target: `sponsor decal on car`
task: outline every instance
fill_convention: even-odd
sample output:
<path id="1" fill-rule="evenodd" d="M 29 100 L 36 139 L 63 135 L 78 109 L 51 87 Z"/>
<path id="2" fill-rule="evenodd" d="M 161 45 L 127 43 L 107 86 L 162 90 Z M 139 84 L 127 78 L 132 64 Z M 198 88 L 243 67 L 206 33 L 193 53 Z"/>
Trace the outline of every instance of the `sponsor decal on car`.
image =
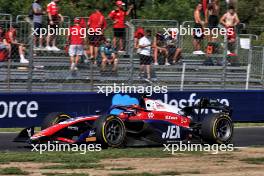
<path id="1" fill-rule="evenodd" d="M 166 132 L 163 132 L 162 137 L 164 139 L 179 139 L 180 137 L 180 127 L 175 125 L 171 125 L 173 126 L 168 126 L 168 128 Z"/>
<path id="2" fill-rule="evenodd" d="M 172 116 L 166 115 L 165 118 L 167 120 L 177 120 L 179 118 L 176 116 Z"/>
<path id="3" fill-rule="evenodd" d="M 148 118 L 153 119 L 154 117 L 154 113 L 150 112 L 152 113 L 148 113 Z"/>

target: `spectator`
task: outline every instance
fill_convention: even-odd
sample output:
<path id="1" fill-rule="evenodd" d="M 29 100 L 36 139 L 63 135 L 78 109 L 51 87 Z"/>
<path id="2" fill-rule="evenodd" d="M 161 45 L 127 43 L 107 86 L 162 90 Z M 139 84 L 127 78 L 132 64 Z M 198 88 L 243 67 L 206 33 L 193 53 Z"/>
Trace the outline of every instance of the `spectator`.
<path id="1" fill-rule="evenodd" d="M 96 59 L 98 55 L 98 49 L 102 42 L 104 38 L 103 34 L 105 29 L 106 29 L 107 25 L 105 18 L 102 13 L 101 13 L 99 9 L 95 9 L 95 12 L 90 15 L 89 18 L 88 23 L 88 27 L 94 31 L 95 31 L 93 35 L 89 35 L 90 56 L 91 60 L 94 59 Z M 100 30 L 101 32 L 101 34 L 98 34 L 97 31 Z"/>
<path id="2" fill-rule="evenodd" d="M 236 38 L 235 27 L 236 26 L 240 23 L 240 21 L 236 12 L 235 11 L 234 7 L 233 6 L 229 6 L 229 8 L 227 12 L 221 17 L 220 22 L 220 23 L 224 25 L 224 26 L 227 30 L 227 38 L 229 43 L 234 43 L 236 42 Z"/>
<path id="3" fill-rule="evenodd" d="M 160 32 L 158 32 L 154 38 L 154 65 L 158 65 L 158 55 L 161 54 L 165 56 L 165 65 L 170 65 L 168 61 L 168 53 L 166 41 L 165 36 Z"/>
<path id="4" fill-rule="evenodd" d="M 114 33 L 113 44 L 114 48 L 117 49 L 117 37 L 119 40 L 119 50 L 120 52 L 124 51 L 124 45 L 123 40 L 125 36 L 126 32 L 125 17 L 128 16 L 133 8 L 133 5 L 129 6 L 129 7 L 128 11 L 124 11 L 123 6 L 126 4 L 119 0 L 117 1 L 116 2 L 116 6 L 117 6 L 115 10 L 111 11 L 109 15 L 109 18 L 113 20 L 114 25 L 113 26 Z"/>
<path id="5" fill-rule="evenodd" d="M 202 8 L 202 4 L 199 3 L 196 7 L 195 11 L 194 12 L 194 19 L 195 23 L 194 28 L 194 37 L 193 42 L 194 50 L 193 54 L 206 54 L 202 51 L 201 50 L 201 41 L 202 41 L 204 36 L 203 33 L 203 27 L 205 23 L 206 22 L 202 21 L 200 13 L 201 13 L 203 6 Z"/>
<path id="6" fill-rule="evenodd" d="M 167 45 L 168 55 L 168 62 L 170 63 L 172 60 L 172 64 L 176 64 L 181 58 L 182 49 L 178 47 L 177 38 L 178 37 L 174 38 L 173 35 L 173 31 L 170 31 L 170 35 L 166 36 Z M 170 59 L 171 58 L 173 59 Z"/>
<path id="7" fill-rule="evenodd" d="M 139 52 L 139 39 L 143 37 L 144 37 L 144 29 L 142 27 L 138 27 L 134 35 L 134 47 L 137 51 L 138 54 Z"/>
<path id="8" fill-rule="evenodd" d="M 84 47 L 83 49 L 84 41 L 84 35 L 81 31 L 80 20 L 76 18 L 74 21 L 74 26 L 73 26 L 69 29 L 70 33 L 68 39 L 70 45 L 69 48 L 69 54 L 71 58 L 70 60 L 71 64 L 70 69 L 71 71 L 75 71 L 78 70 L 77 66 L 80 58 L 84 53 Z"/>
<path id="9" fill-rule="evenodd" d="M 25 58 L 25 53 L 26 47 L 25 49 L 24 44 L 18 43 L 17 39 L 16 38 L 16 26 L 14 25 L 15 26 L 11 26 L 9 30 L 5 33 L 5 38 L 8 45 L 11 48 L 10 52 L 10 56 L 12 59 L 16 58 L 19 53 L 20 59 L 20 63 L 24 63 L 27 64 L 30 62 L 26 59 Z"/>
<path id="10" fill-rule="evenodd" d="M 206 12 L 206 22 L 208 25 L 208 27 L 211 31 L 218 28 L 219 20 L 219 11 L 220 7 L 219 6 L 219 2 L 218 0 L 214 0 L 213 2 L 209 4 L 207 9 Z M 215 41 L 215 37 L 214 39 L 210 33 L 209 40 L 209 42 L 213 42 Z"/>
<path id="11" fill-rule="evenodd" d="M 140 58 L 140 68 L 141 72 L 139 76 L 141 80 L 146 73 L 147 75 L 147 79 L 144 80 L 149 81 L 150 81 L 151 77 L 150 70 L 151 72 L 151 65 L 152 61 L 151 52 L 152 44 L 151 35 L 152 35 L 150 30 L 146 30 L 144 37 L 140 38 L 139 40 L 139 44 L 140 52 L 139 51 Z"/>
<path id="12" fill-rule="evenodd" d="M 5 61 L 8 57 L 9 52 L 10 54 L 10 48 L 7 43 L 5 37 L 4 39 L 5 34 L 4 36 L 4 30 L 1 26 L 0 28 L 0 61 Z"/>
<path id="13" fill-rule="evenodd" d="M 108 64 L 114 65 L 113 66 L 112 71 L 117 71 L 117 67 L 118 61 L 117 56 L 113 47 L 112 46 L 111 41 L 112 40 L 108 39 L 104 42 L 106 43 L 100 47 L 100 52 L 99 52 L 100 54 L 102 71 L 105 71 L 107 63 Z"/>
<path id="14" fill-rule="evenodd" d="M 48 21 L 48 26 L 52 29 L 56 30 L 58 27 L 59 23 L 64 21 L 64 20 L 63 16 L 59 13 L 59 9 L 57 5 L 57 3 L 61 0 L 53 0 L 47 5 Z M 50 50 L 56 51 L 60 51 L 60 49 L 56 47 L 56 35 L 54 35 L 48 34 L 46 42 L 46 49 L 52 51 Z M 50 43 L 52 42 L 52 47 L 50 47 Z"/>
<path id="15" fill-rule="evenodd" d="M 42 16 L 46 13 L 42 10 L 42 6 L 40 5 L 40 1 L 42 0 L 35 0 L 33 4 L 32 5 L 33 13 L 33 17 L 34 29 L 37 33 L 34 37 L 34 49 L 43 49 L 43 36 L 40 35 L 40 30 L 42 27 Z M 37 39 L 39 42 L 39 47 L 37 47 Z"/>

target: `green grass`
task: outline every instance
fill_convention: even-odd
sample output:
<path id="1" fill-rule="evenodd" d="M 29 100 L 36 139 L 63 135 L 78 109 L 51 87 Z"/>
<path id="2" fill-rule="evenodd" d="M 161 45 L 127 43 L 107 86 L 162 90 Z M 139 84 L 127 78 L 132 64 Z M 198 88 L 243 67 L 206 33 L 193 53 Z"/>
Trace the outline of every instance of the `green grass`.
<path id="1" fill-rule="evenodd" d="M 130 170 L 134 170 L 136 168 L 129 167 L 125 167 L 123 168 L 112 168 L 109 170 L 120 171 L 125 171 Z"/>
<path id="2" fill-rule="evenodd" d="M 134 149 L 128 148 L 126 149 L 111 149 L 103 150 L 99 152 L 88 152 L 84 155 L 82 155 L 77 152 L 44 152 L 41 156 L 39 153 L 35 152 L 0 152 L 1 157 L 2 161 L 9 162 L 42 162 L 70 164 L 72 165 L 82 163 L 96 163 L 102 159 L 113 158 L 161 158 L 173 156 L 171 154 L 167 152 L 162 152 L 163 148 L 140 148 Z"/>
<path id="3" fill-rule="evenodd" d="M 164 175 L 168 176 L 177 175 L 181 175 L 179 172 L 175 171 L 165 171 L 158 174 L 159 175 Z"/>
<path id="4" fill-rule="evenodd" d="M 256 127 L 260 126 L 264 126 L 264 123 L 234 123 L 234 127 L 247 127 L 258 126 Z"/>
<path id="5" fill-rule="evenodd" d="M 111 176 L 159 176 L 159 174 L 155 174 L 144 172 L 142 173 L 129 173 L 123 174 L 125 173 L 119 174 L 111 174 Z"/>
<path id="6" fill-rule="evenodd" d="M 249 164 L 263 164 L 264 166 L 264 157 L 259 157 L 261 158 L 248 158 L 240 160 L 241 161 L 245 162 Z"/>
<path id="7" fill-rule="evenodd" d="M 6 167 L 8 168 L 4 168 L 0 170 L 0 175 L 29 175 L 29 173 L 21 170 L 20 168 L 14 167 Z"/>
<path id="8" fill-rule="evenodd" d="M 0 128 L 0 132 L 17 132 L 17 133 L 22 131 L 24 128 Z M 40 131 L 40 127 L 36 127 L 35 130 L 36 131 Z"/>
<path id="9" fill-rule="evenodd" d="M 42 167 L 40 169 L 63 169 L 61 170 L 66 169 L 90 169 L 99 168 L 103 168 L 103 166 L 98 164 L 94 164 L 80 163 L 75 163 L 77 164 L 72 164 L 58 165 L 54 165 Z"/>
<path id="10" fill-rule="evenodd" d="M 154 173 L 156 174 L 152 173 L 148 173 L 146 172 L 140 173 L 127 173 L 123 174 L 125 173 L 119 174 L 111 174 L 111 176 L 163 176 L 167 175 L 165 176 L 181 175 L 179 172 L 175 171 L 166 171 L 159 173 Z"/>
<path id="11" fill-rule="evenodd" d="M 88 174 L 78 173 L 63 174 L 61 173 L 42 173 L 42 175 L 49 176 L 90 176 Z"/>

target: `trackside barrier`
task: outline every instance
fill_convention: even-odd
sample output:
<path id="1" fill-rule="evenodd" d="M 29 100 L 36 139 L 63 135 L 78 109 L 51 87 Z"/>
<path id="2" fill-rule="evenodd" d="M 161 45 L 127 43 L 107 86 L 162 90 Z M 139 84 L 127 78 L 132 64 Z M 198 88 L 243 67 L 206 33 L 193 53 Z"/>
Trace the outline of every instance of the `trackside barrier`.
<path id="1" fill-rule="evenodd" d="M 107 97 L 105 94 L 89 93 L 16 93 L 12 94 L 2 93 L 0 103 L 0 128 L 15 127 L 39 126 L 46 115 L 52 112 L 63 112 L 72 116 L 93 115 L 97 109 L 102 111 L 100 112 L 106 112 L 111 105 L 124 104 L 135 104 L 139 101 L 140 94 L 132 94 L 126 95 L 122 94 L 111 94 Z M 264 91 L 201 91 L 197 92 L 185 91 L 180 92 L 170 92 L 167 94 L 153 94 L 151 98 L 160 100 L 173 106 L 182 108 L 188 105 L 192 106 L 197 103 L 201 97 L 208 97 L 212 99 L 217 99 L 222 103 L 229 105 L 233 108 L 233 120 L 240 122 L 255 122 L 264 121 L 264 113 L 263 109 L 264 95 Z M 212 113 L 213 111 L 204 109 L 201 113 L 208 114 Z"/>

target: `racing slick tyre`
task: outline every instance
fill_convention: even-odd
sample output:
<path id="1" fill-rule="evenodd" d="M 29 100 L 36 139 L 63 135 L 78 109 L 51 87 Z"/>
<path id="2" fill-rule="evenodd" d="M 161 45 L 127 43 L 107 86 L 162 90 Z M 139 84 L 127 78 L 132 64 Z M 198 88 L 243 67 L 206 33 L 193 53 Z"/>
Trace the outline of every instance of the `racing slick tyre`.
<path id="1" fill-rule="evenodd" d="M 49 114 L 44 118 L 44 119 L 41 126 L 41 130 L 43 130 L 49 127 L 59 123 L 63 121 L 67 120 L 71 118 L 69 115 L 59 112 L 54 112 Z"/>
<path id="2" fill-rule="evenodd" d="M 112 147 L 116 148 L 121 147 L 123 147 L 125 141 L 126 135 L 126 129 L 124 123 L 118 116 L 112 115 L 108 115 L 100 117 L 99 121 L 97 122 L 96 135 L 97 142 L 102 145 L 101 147 L 103 148 Z"/>
<path id="3" fill-rule="evenodd" d="M 231 119 L 228 115 L 223 113 L 218 113 L 220 114 L 212 114 L 204 118 L 204 119 L 202 122 L 201 132 L 202 138 L 204 141 L 209 143 L 210 144 L 228 144 L 232 140 L 233 132 L 233 124 Z"/>

